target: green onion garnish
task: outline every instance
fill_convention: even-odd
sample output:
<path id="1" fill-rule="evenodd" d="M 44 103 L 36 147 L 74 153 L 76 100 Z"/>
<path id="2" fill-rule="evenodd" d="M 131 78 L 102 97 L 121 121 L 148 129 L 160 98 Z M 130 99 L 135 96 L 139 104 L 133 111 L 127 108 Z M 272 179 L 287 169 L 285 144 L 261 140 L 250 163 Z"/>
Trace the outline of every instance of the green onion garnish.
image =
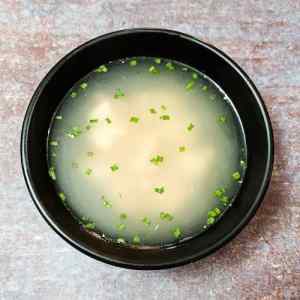
<path id="1" fill-rule="evenodd" d="M 193 79 L 198 79 L 198 74 L 197 73 L 193 73 L 192 76 Z"/>
<path id="2" fill-rule="evenodd" d="M 89 175 L 88 176 L 92 174 L 92 169 L 88 168 L 87 170 L 86 168 L 85 175 Z"/>
<path id="3" fill-rule="evenodd" d="M 165 189 L 162 185 L 161 187 L 158 187 L 154 188 L 154 190 L 155 192 L 160 194 L 164 193 Z"/>
<path id="4" fill-rule="evenodd" d="M 237 172 L 239 171 L 235 172 L 232 174 L 232 178 L 237 181 L 240 180 L 241 176 L 239 172 Z"/>
<path id="5" fill-rule="evenodd" d="M 205 84 L 202 88 L 203 91 L 206 91 L 208 88 Z"/>
<path id="6" fill-rule="evenodd" d="M 149 110 L 151 114 L 154 114 L 158 112 L 154 109 L 154 108 L 150 108 Z"/>
<path id="7" fill-rule="evenodd" d="M 187 67 L 183 67 L 182 70 L 183 71 L 185 72 L 189 70 L 188 69 Z"/>
<path id="8" fill-rule="evenodd" d="M 155 63 L 160 64 L 161 62 L 161 58 L 155 58 L 154 61 Z"/>
<path id="9" fill-rule="evenodd" d="M 161 212 L 160 215 L 160 219 L 163 220 L 168 221 L 172 221 L 174 218 L 172 215 L 166 212 Z"/>
<path id="10" fill-rule="evenodd" d="M 167 108 L 165 105 L 161 105 L 161 108 L 162 110 L 166 110 Z"/>
<path id="11" fill-rule="evenodd" d="M 93 118 L 88 121 L 91 123 L 96 123 L 100 120 L 97 118 Z"/>
<path id="12" fill-rule="evenodd" d="M 214 192 L 214 196 L 218 198 L 222 197 L 225 193 L 225 189 L 224 188 L 220 188 L 218 189 Z"/>
<path id="13" fill-rule="evenodd" d="M 188 131 L 190 131 L 196 126 L 194 124 L 190 123 L 187 128 Z"/>
<path id="14" fill-rule="evenodd" d="M 139 118 L 135 116 L 133 116 L 130 118 L 130 122 L 134 123 L 138 123 L 139 122 Z"/>
<path id="15" fill-rule="evenodd" d="M 150 226 L 151 225 L 151 221 L 148 217 L 144 217 L 142 220 L 142 221 L 145 225 Z"/>
<path id="16" fill-rule="evenodd" d="M 229 197 L 227 196 L 223 196 L 220 198 L 220 202 L 225 206 L 227 206 L 229 202 Z"/>
<path id="17" fill-rule="evenodd" d="M 57 115 L 55 118 L 55 119 L 60 120 L 62 120 L 63 117 L 61 115 Z"/>
<path id="18" fill-rule="evenodd" d="M 111 119 L 107 117 L 106 119 L 105 119 L 108 124 L 111 124 L 112 123 Z"/>
<path id="19" fill-rule="evenodd" d="M 159 74 L 160 73 L 158 69 L 154 66 L 153 65 L 149 67 L 148 71 L 152 74 Z"/>
<path id="20" fill-rule="evenodd" d="M 80 88 L 82 89 L 86 89 L 88 86 L 88 84 L 84 82 L 85 83 L 80 84 Z"/>
<path id="21" fill-rule="evenodd" d="M 71 94 L 71 98 L 75 98 L 77 95 L 77 93 L 76 92 L 72 92 Z"/>
<path id="22" fill-rule="evenodd" d="M 215 222 L 215 218 L 213 217 L 209 217 L 207 220 L 207 224 L 210 225 L 214 223 Z"/>
<path id="23" fill-rule="evenodd" d="M 151 159 L 150 162 L 157 166 L 161 163 L 162 163 L 164 159 L 163 156 L 159 155 L 157 155 Z"/>
<path id="24" fill-rule="evenodd" d="M 141 240 L 139 236 L 138 235 L 134 235 L 132 240 L 133 244 L 140 244 Z"/>
<path id="25" fill-rule="evenodd" d="M 116 164 L 114 164 L 110 167 L 112 172 L 114 172 L 118 170 L 119 170 L 119 166 Z"/>
<path id="26" fill-rule="evenodd" d="M 123 213 L 121 213 L 119 217 L 120 217 L 121 220 L 126 220 L 127 218 L 127 214 Z"/>
<path id="27" fill-rule="evenodd" d="M 111 208 L 112 206 L 112 205 L 108 200 L 107 201 L 103 195 L 101 198 L 103 202 L 103 206 L 106 208 Z"/>
<path id="28" fill-rule="evenodd" d="M 164 120 L 170 120 L 170 116 L 168 115 L 163 115 L 159 117 L 161 118 L 159 119 Z"/>
<path id="29" fill-rule="evenodd" d="M 220 123 L 225 123 L 226 121 L 227 120 L 225 116 L 220 116 L 219 115 L 218 120 Z"/>
<path id="30" fill-rule="evenodd" d="M 108 72 L 108 68 L 104 65 L 99 66 L 95 71 L 95 72 L 101 73 L 105 73 Z"/>
<path id="31" fill-rule="evenodd" d="M 56 178 L 55 167 L 51 166 L 48 171 L 48 173 L 50 177 L 52 180 L 56 180 Z"/>
<path id="32" fill-rule="evenodd" d="M 130 66 L 136 66 L 137 64 L 137 60 L 130 60 L 129 63 Z"/>
<path id="33" fill-rule="evenodd" d="M 119 88 L 117 89 L 116 90 L 114 96 L 115 99 L 119 99 L 120 97 L 124 97 L 125 95 L 125 93 Z"/>
<path id="34" fill-rule="evenodd" d="M 95 222 L 90 222 L 92 223 L 83 224 L 83 227 L 88 230 L 92 230 L 95 229 L 96 225 Z"/>
<path id="35" fill-rule="evenodd" d="M 182 235 L 181 229 L 178 227 L 177 227 L 173 229 L 172 232 L 173 236 L 177 239 L 180 238 L 181 234 Z"/>
<path id="36" fill-rule="evenodd" d="M 79 136 L 82 132 L 82 130 L 78 127 L 74 126 L 76 127 L 73 127 L 68 133 L 67 131 L 67 135 L 71 138 L 75 138 Z"/>
<path id="37" fill-rule="evenodd" d="M 59 145 L 58 141 L 53 140 L 52 142 L 51 140 L 49 144 L 52 146 L 58 146 Z"/>
<path id="38" fill-rule="evenodd" d="M 66 198 L 65 194 L 62 192 L 58 193 L 58 195 L 59 197 L 63 203 L 65 202 Z"/>
<path id="39" fill-rule="evenodd" d="M 174 66 L 171 62 L 167 62 L 169 63 L 166 63 L 165 67 L 169 70 L 172 71 L 176 68 Z"/>
<path id="40" fill-rule="evenodd" d="M 194 80 L 190 80 L 190 82 L 189 80 L 185 86 L 185 89 L 189 91 L 194 87 L 195 83 L 195 81 Z"/>
<path id="41" fill-rule="evenodd" d="M 246 162 L 243 160 L 240 161 L 240 165 L 244 170 L 246 167 Z"/>
<path id="42" fill-rule="evenodd" d="M 184 146 L 180 146 L 179 148 L 179 152 L 185 152 L 186 151 L 186 147 Z"/>

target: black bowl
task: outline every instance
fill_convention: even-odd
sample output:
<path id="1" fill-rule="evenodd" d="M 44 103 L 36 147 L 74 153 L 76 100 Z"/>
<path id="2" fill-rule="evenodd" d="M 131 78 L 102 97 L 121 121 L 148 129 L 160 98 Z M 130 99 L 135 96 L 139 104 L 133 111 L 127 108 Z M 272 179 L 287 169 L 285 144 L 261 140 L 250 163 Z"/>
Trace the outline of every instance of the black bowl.
<path id="1" fill-rule="evenodd" d="M 188 263 L 208 255 L 215 251 L 236 236 L 254 215 L 263 198 L 270 180 L 273 162 L 273 140 L 271 124 L 263 101 L 256 88 L 244 71 L 226 55 L 216 48 L 187 35 L 173 31 L 157 29 L 135 29 L 115 32 L 94 39 L 82 45 L 67 55 L 54 66 L 42 81 L 33 96 L 26 113 L 23 125 L 21 141 L 21 155 L 23 172 L 28 189 L 35 204 L 41 214 L 51 227 L 62 237 L 73 246 L 82 252 L 98 260 L 118 266 L 137 269 L 158 269 L 172 267 Z M 167 58 L 182 62 L 202 71 L 220 85 L 233 102 L 239 114 L 244 127 L 248 149 L 248 166 L 247 173 L 240 192 L 232 207 L 228 210 L 223 218 L 203 234 L 195 238 L 169 248 L 153 249 L 137 249 L 124 247 L 105 242 L 83 230 L 57 198 L 53 185 L 48 176 L 46 157 L 46 139 L 51 118 L 60 102 L 69 89 L 81 78 L 98 66 L 112 60 L 133 56 L 146 56 Z"/>

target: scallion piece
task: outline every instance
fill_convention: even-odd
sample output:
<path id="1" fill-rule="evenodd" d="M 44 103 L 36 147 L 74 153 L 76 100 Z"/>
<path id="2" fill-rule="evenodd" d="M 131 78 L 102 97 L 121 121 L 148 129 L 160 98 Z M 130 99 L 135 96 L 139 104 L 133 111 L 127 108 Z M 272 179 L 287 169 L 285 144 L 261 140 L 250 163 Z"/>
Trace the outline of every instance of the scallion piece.
<path id="1" fill-rule="evenodd" d="M 194 88 L 195 82 L 194 80 L 191 80 L 187 82 L 185 86 L 185 89 L 189 91 L 192 90 L 193 86 Z"/>
<path id="2" fill-rule="evenodd" d="M 140 244 L 141 240 L 139 236 L 138 235 L 134 235 L 132 240 L 133 244 Z"/>
<path id="3" fill-rule="evenodd" d="M 239 171 L 235 172 L 232 174 L 232 178 L 237 181 L 240 180 L 241 176 L 239 172 L 237 172 Z"/>
<path id="4" fill-rule="evenodd" d="M 121 213 L 119 217 L 120 217 L 121 220 L 126 220 L 127 218 L 127 214 L 123 213 Z"/>
<path id="5" fill-rule="evenodd" d="M 62 120 L 63 117 L 61 115 L 57 115 L 55 118 L 55 119 L 60 120 Z"/>
<path id="6" fill-rule="evenodd" d="M 118 231 L 122 231 L 126 229 L 126 225 L 122 223 L 121 223 L 117 225 L 117 229 Z"/>
<path id="7" fill-rule="evenodd" d="M 150 162 L 157 166 L 163 162 L 164 158 L 164 157 L 160 155 L 157 155 L 151 159 Z"/>
<path id="8" fill-rule="evenodd" d="M 176 69 L 175 68 L 174 65 L 170 62 L 169 62 L 168 63 L 167 62 L 165 66 L 168 70 L 172 71 Z"/>
<path id="9" fill-rule="evenodd" d="M 160 219 L 163 220 L 167 221 L 171 221 L 175 218 L 169 213 L 165 212 L 161 212 L 160 215 Z"/>
<path id="10" fill-rule="evenodd" d="M 180 146 L 178 150 L 180 151 L 178 152 L 185 152 L 186 151 L 186 147 L 184 146 Z"/>
<path id="11" fill-rule="evenodd" d="M 154 61 L 156 64 L 161 64 L 161 58 L 155 58 Z"/>
<path id="12" fill-rule="evenodd" d="M 48 171 L 48 173 L 50 177 L 52 180 L 56 180 L 56 176 L 55 167 L 51 166 Z"/>
<path id="13" fill-rule="evenodd" d="M 119 166 L 116 164 L 114 164 L 110 167 L 112 172 L 117 172 L 115 171 L 119 170 Z"/>
<path id="14" fill-rule="evenodd" d="M 188 131 L 190 131 L 196 126 L 194 124 L 190 123 L 187 128 Z"/>
<path id="15" fill-rule="evenodd" d="M 180 227 L 177 227 L 173 229 L 172 232 L 173 236 L 177 239 L 181 237 L 182 233 Z"/>
<path id="16" fill-rule="evenodd" d="M 118 99 L 125 96 L 124 90 L 123 92 L 120 88 L 117 88 L 115 92 L 114 97 L 116 99 Z"/>
<path id="17" fill-rule="evenodd" d="M 59 145 L 58 141 L 52 140 L 52 142 L 51 140 L 49 144 L 52 146 L 58 146 Z"/>
<path id="18" fill-rule="evenodd" d="M 139 122 L 139 118 L 135 116 L 133 116 L 130 118 L 130 122 L 132 123 L 136 123 L 135 124 Z"/>
<path id="19" fill-rule="evenodd" d="M 155 192 L 160 194 L 164 193 L 165 189 L 162 185 L 161 187 L 155 187 L 154 190 Z"/>
<path id="20" fill-rule="evenodd" d="M 156 114 L 157 112 L 154 108 L 150 108 L 149 110 L 151 114 Z"/>
<path id="21" fill-rule="evenodd" d="M 87 170 L 86 168 L 85 175 L 87 175 L 88 176 L 92 174 L 92 169 L 88 168 Z"/>
<path id="22" fill-rule="evenodd" d="M 95 72 L 101 73 L 105 73 L 108 72 L 108 68 L 104 65 L 99 66 L 95 71 Z"/>
<path id="23" fill-rule="evenodd" d="M 148 217 L 144 217 L 142 220 L 142 221 L 145 225 L 150 226 L 151 225 L 151 221 Z"/>
<path id="24" fill-rule="evenodd" d="M 132 67 L 137 65 L 137 60 L 133 59 L 135 60 L 130 60 L 129 63 L 130 66 Z"/>
<path id="25" fill-rule="evenodd" d="M 66 197 L 64 193 L 63 192 L 59 192 L 58 195 L 62 202 L 64 203 L 66 199 Z"/>
<path id="26" fill-rule="evenodd" d="M 108 124 L 111 124 L 112 123 L 111 119 L 107 117 L 105 120 Z"/>
<path id="27" fill-rule="evenodd" d="M 89 123 L 96 123 L 100 120 L 97 118 L 93 118 L 89 120 Z"/>
<path id="28" fill-rule="evenodd" d="M 159 119 L 164 120 L 170 120 L 170 116 L 168 115 L 163 115 L 159 117 L 161 118 Z"/>
<path id="29" fill-rule="evenodd" d="M 80 88 L 84 90 L 85 89 L 88 87 L 88 84 L 84 82 L 81 84 L 80 83 Z"/>
<path id="30" fill-rule="evenodd" d="M 74 98 L 78 95 L 77 94 L 76 92 L 71 92 L 70 96 L 72 97 L 70 98 Z"/>

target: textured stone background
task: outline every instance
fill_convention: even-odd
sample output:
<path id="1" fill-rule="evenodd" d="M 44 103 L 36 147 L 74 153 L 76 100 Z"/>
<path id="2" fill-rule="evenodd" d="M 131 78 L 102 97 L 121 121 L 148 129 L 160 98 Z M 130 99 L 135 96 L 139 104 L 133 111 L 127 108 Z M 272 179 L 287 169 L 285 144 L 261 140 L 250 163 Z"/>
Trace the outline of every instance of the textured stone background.
<path id="1" fill-rule="evenodd" d="M 260 1 L 248 0 L 106 0 L 0 0 L 0 204 L 0 299 L 190 299 L 300 299 L 300 123 L 300 0 L 264 0 Z M 276 150 L 275 170 L 270 190 L 256 217 L 235 240 L 215 254 L 199 262 L 172 270 L 142 272 L 121 269 L 98 263 L 71 248 L 47 226 L 34 207 L 27 192 L 21 173 L 19 153 L 20 128 L 26 107 L 38 83 L 53 64 L 74 47 L 98 35 L 117 29 L 142 26 L 171 28 L 192 34 L 219 47 L 235 59 L 253 79 L 265 99 L 274 127 Z"/>

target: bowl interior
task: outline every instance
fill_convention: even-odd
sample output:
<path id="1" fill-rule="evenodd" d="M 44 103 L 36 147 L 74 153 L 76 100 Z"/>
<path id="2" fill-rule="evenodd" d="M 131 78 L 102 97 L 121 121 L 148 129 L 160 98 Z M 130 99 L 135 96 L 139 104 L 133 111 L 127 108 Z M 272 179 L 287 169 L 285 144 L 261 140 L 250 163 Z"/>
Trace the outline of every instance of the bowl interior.
<path id="1" fill-rule="evenodd" d="M 60 235 L 74 246 L 85 253 L 97 259 L 117 265 L 132 268 L 151 269 L 175 266 L 186 263 L 207 255 L 217 249 L 236 235 L 254 214 L 262 199 L 270 179 L 273 157 L 273 145 L 271 128 L 269 119 L 261 99 L 256 89 L 244 72 L 224 54 L 215 48 L 186 35 L 172 31 L 149 29 L 138 29 L 109 34 L 95 39 L 77 48 L 61 60 L 48 74 L 41 83 L 33 97 L 26 114 L 23 126 L 21 148 L 22 163 L 25 179 L 33 200 L 45 219 Z M 123 247 L 107 243 L 81 229 L 81 228 L 57 198 L 54 188 L 48 176 L 46 153 L 46 139 L 51 118 L 58 105 L 71 86 L 90 71 L 98 66 L 111 60 L 133 56 L 143 56 L 162 57 L 179 61 L 198 69 L 206 74 L 222 87 L 231 99 L 239 114 L 244 127 L 248 151 L 248 167 L 246 176 L 240 192 L 232 207 L 228 210 L 223 218 L 207 231 L 196 238 L 169 248 L 145 250 Z"/>

